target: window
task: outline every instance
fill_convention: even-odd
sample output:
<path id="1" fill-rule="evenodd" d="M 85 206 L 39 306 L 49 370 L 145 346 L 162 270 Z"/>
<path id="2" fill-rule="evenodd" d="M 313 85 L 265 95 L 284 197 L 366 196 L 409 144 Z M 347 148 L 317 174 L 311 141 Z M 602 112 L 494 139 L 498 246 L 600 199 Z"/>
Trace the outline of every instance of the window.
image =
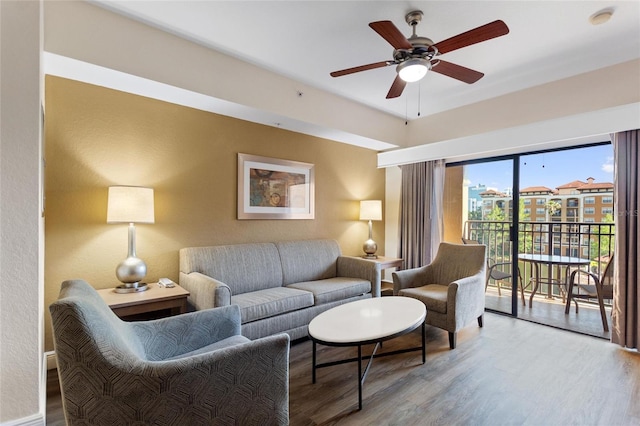
<path id="1" fill-rule="evenodd" d="M 591 215 L 595 214 L 595 208 L 591 207 L 585 207 L 584 210 L 584 214 L 587 215 Z"/>
<path id="2" fill-rule="evenodd" d="M 546 204 L 546 200 L 541 198 L 537 198 L 536 201 L 536 205 L 544 205 Z"/>
<path id="3" fill-rule="evenodd" d="M 531 199 L 529 198 L 525 198 L 524 201 L 524 205 L 530 205 L 531 203 Z"/>
<path id="4" fill-rule="evenodd" d="M 603 197 L 602 199 L 602 203 L 605 204 L 612 204 L 613 202 L 613 197 Z"/>
<path id="5" fill-rule="evenodd" d="M 584 204 L 595 204 L 595 197 L 585 197 L 584 200 Z"/>
<path id="6" fill-rule="evenodd" d="M 545 213 L 545 209 L 543 208 L 536 208 L 536 214 L 539 215 L 544 215 Z"/>
<path id="7" fill-rule="evenodd" d="M 609 214 L 613 214 L 613 208 L 607 207 L 603 207 L 602 210 L 601 209 L 603 215 Z"/>
<path id="8" fill-rule="evenodd" d="M 585 218 L 584 217 L 583 222 L 588 223 L 594 223 L 595 221 L 595 219 L 593 218 Z"/>
<path id="9" fill-rule="evenodd" d="M 524 214 L 529 215 L 530 215 L 531 211 L 531 209 L 529 208 L 524 208 L 523 210 Z"/>

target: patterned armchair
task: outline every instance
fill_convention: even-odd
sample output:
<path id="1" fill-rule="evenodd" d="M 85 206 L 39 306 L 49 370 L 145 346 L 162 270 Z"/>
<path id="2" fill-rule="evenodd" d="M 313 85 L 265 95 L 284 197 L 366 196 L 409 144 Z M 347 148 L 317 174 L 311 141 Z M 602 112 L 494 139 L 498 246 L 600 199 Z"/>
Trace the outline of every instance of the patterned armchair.
<path id="1" fill-rule="evenodd" d="M 456 345 L 456 332 L 477 319 L 478 324 L 481 328 L 485 306 L 486 246 L 477 244 L 459 244 L 441 243 L 438 250 L 436 257 L 431 264 L 421 267 L 401 271 L 397 271 L 392 274 L 394 282 L 394 295 L 413 297 L 425 303 L 427 310 L 426 323 L 448 331 L 450 348 L 454 349 Z"/>
<path id="2" fill-rule="evenodd" d="M 211 424 L 243 424 L 277 425 L 288 424 L 288 379 L 289 336 L 282 334 L 251 341 L 240 334 L 240 313 L 237 305 L 200 311 L 153 321 L 125 322 L 119 319 L 91 286 L 82 280 L 63 281 L 59 299 L 50 306 L 63 405 L 67 424 L 115 425 L 150 424 L 176 425 Z"/>

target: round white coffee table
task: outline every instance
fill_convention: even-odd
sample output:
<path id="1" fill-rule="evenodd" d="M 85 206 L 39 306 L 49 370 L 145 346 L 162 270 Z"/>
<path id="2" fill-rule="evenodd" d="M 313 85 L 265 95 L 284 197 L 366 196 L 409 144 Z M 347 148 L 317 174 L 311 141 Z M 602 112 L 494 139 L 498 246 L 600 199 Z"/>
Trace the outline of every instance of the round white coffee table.
<path id="1" fill-rule="evenodd" d="M 359 409 L 362 409 L 362 387 L 373 358 L 377 357 L 422 350 L 422 364 L 426 361 L 425 338 L 425 327 L 426 309 L 423 303 L 413 298 L 392 296 L 373 298 L 347 303 L 328 310 L 320 314 L 311 321 L 308 328 L 310 337 L 313 343 L 312 364 L 312 382 L 316 383 L 316 369 L 351 362 L 358 361 L 358 373 Z M 380 354 L 376 353 L 382 342 L 408 333 L 414 330 L 422 325 L 422 347 L 409 348 Z M 358 346 L 358 357 L 349 359 L 317 364 L 316 347 L 317 343 L 330 346 Z M 375 348 L 370 356 L 362 357 L 362 345 L 375 344 Z M 366 358 L 370 358 L 363 374 L 362 370 L 362 362 Z"/>

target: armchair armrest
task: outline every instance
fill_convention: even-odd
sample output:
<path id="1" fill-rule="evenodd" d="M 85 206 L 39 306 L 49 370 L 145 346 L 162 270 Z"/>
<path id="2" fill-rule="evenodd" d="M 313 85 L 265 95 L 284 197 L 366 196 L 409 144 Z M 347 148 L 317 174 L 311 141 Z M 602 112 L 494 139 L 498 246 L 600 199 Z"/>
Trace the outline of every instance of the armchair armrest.
<path id="1" fill-rule="evenodd" d="M 371 285 L 371 292 L 374 297 L 380 297 L 381 273 L 376 263 L 361 258 L 345 256 L 339 256 L 337 260 L 337 276 L 343 277 L 358 278 L 364 279 L 370 281 Z"/>
<path id="2" fill-rule="evenodd" d="M 427 276 L 427 270 L 428 266 L 421 267 L 392 272 L 393 283 L 394 282 L 393 294 L 397 295 L 401 289 L 416 287 L 427 284 L 426 280 Z"/>
<path id="3" fill-rule="evenodd" d="M 241 335 L 241 319 L 239 307 L 235 305 L 203 310 L 175 316 L 154 320 L 129 323 L 133 331 L 138 336 L 146 354 L 153 354 L 158 359 L 165 359 L 193 351 L 233 336 Z"/>
<path id="4" fill-rule="evenodd" d="M 569 282 L 570 286 L 572 286 L 576 284 L 582 284 L 580 283 L 576 283 L 577 276 L 582 274 L 587 276 L 587 279 L 592 279 L 595 283 L 600 284 L 600 278 L 595 274 L 589 271 L 578 269 L 576 269 L 571 272 Z"/>
<path id="5" fill-rule="evenodd" d="M 485 303 L 485 297 L 484 293 L 485 285 L 485 272 L 484 268 L 480 271 L 472 276 L 462 278 L 453 282 L 448 285 L 447 302 L 447 310 L 448 314 L 455 315 L 455 324 L 466 324 L 484 313 Z"/>
<path id="6" fill-rule="evenodd" d="M 180 285 L 190 292 L 189 298 L 189 302 L 194 306 L 196 310 L 201 310 L 230 305 L 231 297 L 231 289 L 224 283 L 201 273 L 195 272 L 188 273 L 180 272 L 179 281 Z"/>
<path id="7" fill-rule="evenodd" d="M 239 424 L 255 423 L 284 425 L 288 424 L 289 388 L 289 335 L 279 334 L 214 351 L 168 361 L 142 361 L 126 371 L 117 366 L 110 370 L 109 376 L 115 378 L 131 377 L 136 379 L 126 381 L 127 390 L 119 389 L 111 395 L 100 395 L 105 404 L 114 404 L 122 410 L 140 411 L 141 420 L 148 424 L 166 423 L 169 418 L 173 424 L 227 423 L 232 418 Z M 113 390 L 118 387 L 116 382 L 105 388 Z"/>

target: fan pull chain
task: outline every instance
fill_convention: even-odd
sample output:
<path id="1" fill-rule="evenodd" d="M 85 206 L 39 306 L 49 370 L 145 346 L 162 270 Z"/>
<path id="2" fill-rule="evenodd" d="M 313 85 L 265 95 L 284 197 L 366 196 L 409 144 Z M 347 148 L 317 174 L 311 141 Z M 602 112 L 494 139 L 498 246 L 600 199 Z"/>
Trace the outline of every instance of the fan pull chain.
<path id="1" fill-rule="evenodd" d="M 405 126 L 408 125 L 408 96 L 405 95 Z"/>
<path id="2" fill-rule="evenodd" d="M 421 114 L 420 109 L 421 111 L 421 83 L 419 83 L 418 96 L 418 104 L 417 115 L 419 118 Z"/>

